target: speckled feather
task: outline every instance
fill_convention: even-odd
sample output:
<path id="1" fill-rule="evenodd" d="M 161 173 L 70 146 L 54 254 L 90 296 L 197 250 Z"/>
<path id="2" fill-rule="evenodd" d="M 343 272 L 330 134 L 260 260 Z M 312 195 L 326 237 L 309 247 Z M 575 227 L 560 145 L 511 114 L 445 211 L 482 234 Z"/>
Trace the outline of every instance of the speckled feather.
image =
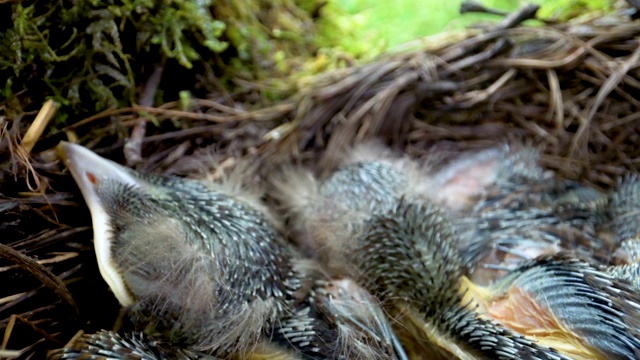
<path id="1" fill-rule="evenodd" d="M 408 180 L 406 175 L 389 163 L 370 161 L 351 163 L 342 167 L 321 183 L 311 173 L 303 170 L 289 170 L 273 180 L 275 194 L 284 205 L 285 211 L 292 220 L 293 238 L 301 248 L 305 249 L 309 256 L 318 258 L 329 267 L 332 272 L 341 276 L 350 273 L 343 255 L 349 248 L 351 238 L 360 231 L 363 223 L 374 213 L 387 211 L 407 188 Z"/>
<path id="2" fill-rule="evenodd" d="M 397 198 L 406 188 L 408 179 L 399 169 L 386 162 L 367 162 L 352 162 L 339 169 L 321 184 L 309 172 L 288 170 L 286 179 L 277 179 L 280 199 L 284 201 L 296 232 L 294 239 L 313 256 L 319 257 L 327 266 L 332 277 L 336 278 L 357 276 L 359 270 L 354 268 L 345 255 L 351 251 L 351 239 L 361 231 L 362 224 L 374 213 L 392 208 Z M 355 290 L 357 301 L 348 298 L 354 295 L 353 289 L 345 291 L 345 295 L 340 297 L 318 288 L 318 296 L 315 301 L 321 311 L 325 311 L 331 316 L 337 317 L 336 325 L 339 334 L 338 339 L 349 339 L 350 343 L 360 349 L 360 355 L 348 348 L 347 344 L 337 344 L 337 348 L 344 349 L 346 358 L 388 358 L 390 346 L 399 353 L 398 346 L 393 346 L 395 335 L 375 299 L 362 296 L 365 290 Z M 394 354 L 402 358 L 403 353 Z"/>
<path id="3" fill-rule="evenodd" d="M 459 279 L 462 275 L 463 267 L 457 251 L 452 247 L 454 239 L 453 231 L 444 213 L 426 205 L 418 211 L 407 210 L 406 214 L 402 212 L 403 205 L 397 206 L 404 194 L 415 201 L 423 201 L 428 196 L 408 187 L 409 177 L 401 168 L 385 161 L 368 160 L 348 163 L 340 168 L 319 185 L 307 174 L 303 179 L 307 187 L 298 193 L 306 195 L 306 199 L 289 201 L 299 206 L 293 206 L 294 214 L 298 217 L 296 224 L 309 234 L 326 237 L 322 244 L 329 244 L 323 250 L 328 251 L 330 259 L 340 258 L 338 262 L 348 268 L 347 272 L 358 279 L 367 289 L 384 300 L 388 300 L 387 305 L 408 300 L 423 322 L 418 327 L 433 324 L 467 352 L 493 358 L 499 355 L 506 359 L 529 358 L 563 358 L 552 350 L 540 346 L 488 320 L 481 319 L 473 312 L 460 305 Z M 430 239 L 430 243 L 403 241 L 412 234 L 395 234 L 396 230 L 417 233 L 426 239 Z M 394 215 L 386 220 L 392 222 L 369 227 L 368 222 L 371 218 L 377 219 L 390 212 Z M 456 327 L 458 320 L 473 327 L 467 333 Z M 369 236 L 364 245 L 357 240 L 364 229 L 368 229 L 364 236 Z M 481 348 L 493 342 L 494 346 L 487 350 L 475 349 L 475 344 Z M 392 236 L 393 242 L 375 241 L 376 236 L 381 240 Z M 392 308 L 391 317 L 399 314 Z"/>
<path id="4" fill-rule="evenodd" d="M 610 193 L 610 198 L 609 215 L 611 219 L 610 227 L 615 235 L 615 240 L 619 247 L 615 254 L 616 259 L 620 263 L 636 263 L 640 262 L 640 174 L 629 174 L 620 180 L 616 189 Z"/>
<path id="5" fill-rule="evenodd" d="M 355 255 L 372 292 L 385 301 L 385 305 L 393 307 L 395 302 L 407 302 L 423 319 L 425 328 L 431 326 L 449 341 L 462 349 L 472 357 L 487 359 L 568 359 L 553 350 L 539 345 L 489 320 L 481 318 L 474 312 L 461 304 L 460 281 L 462 274 L 461 260 L 453 245 L 453 231 L 450 223 L 443 212 L 430 204 L 403 202 L 386 214 L 373 216 L 358 240 L 359 246 Z"/>
<path id="6" fill-rule="evenodd" d="M 53 351 L 46 357 L 50 360 L 193 360 L 197 359 L 208 360 L 217 360 L 218 358 L 207 355 L 176 348 L 160 341 L 154 339 L 142 333 L 131 333 L 122 335 L 109 331 L 101 331 L 95 334 L 85 334 L 76 339 L 71 345 L 65 348 Z"/>
<path id="7" fill-rule="evenodd" d="M 613 245 L 600 238 L 597 231 L 606 220 L 607 196 L 594 189 L 585 187 L 574 182 L 557 179 L 552 173 L 544 171 L 538 164 L 537 152 L 527 148 L 514 151 L 507 150 L 498 161 L 495 181 L 487 189 L 470 211 L 454 218 L 456 229 L 460 236 L 459 246 L 475 281 L 488 283 L 507 270 L 514 270 L 518 264 L 542 254 L 552 254 L 562 250 L 571 249 L 578 256 L 589 258 L 601 264 L 608 263 Z M 504 271 L 491 273 L 491 268 Z"/>
<path id="8" fill-rule="evenodd" d="M 640 263 L 633 263 L 631 264 L 619 265 L 603 267 L 603 271 L 610 275 L 614 278 L 628 282 L 631 285 L 635 287 L 637 291 L 640 291 Z"/>
<path id="9" fill-rule="evenodd" d="M 109 258 L 97 254 L 102 273 L 110 276 L 108 281 L 121 303 L 128 306 L 132 321 L 147 333 L 158 333 L 175 347 L 227 357 L 245 353 L 259 358 L 264 350 L 273 351 L 263 343 L 278 333 L 277 343 L 303 356 L 311 350 L 320 358 L 357 352 L 360 344 L 353 344 L 339 331 L 323 331 L 328 329 L 344 327 L 316 296 L 316 289 L 325 277 L 316 264 L 306 263 L 276 229 L 264 207 L 259 204 L 259 200 L 238 194 L 237 187 L 169 176 L 141 174 L 100 157 L 77 145 L 62 144 L 63 155 L 92 210 L 97 248 L 108 249 Z M 315 330 L 302 336 L 294 328 L 297 323 Z"/>
<path id="10" fill-rule="evenodd" d="M 171 333 L 171 337 L 190 342 L 194 348 L 213 349 L 222 346 L 236 347 L 229 335 L 234 335 L 250 344 L 256 340 L 262 326 L 268 327 L 285 308 L 300 285 L 300 275 L 293 271 L 287 245 L 259 212 L 223 194 L 213 191 L 199 182 L 177 178 L 133 173 L 145 183 L 144 190 L 109 181 L 101 182 L 97 191 L 110 215 L 115 260 L 124 271 L 129 286 L 139 298 L 132 315 L 139 322 L 156 320 L 155 326 Z M 201 286 L 185 294 L 166 293 L 171 285 L 185 288 Z M 167 237 L 175 236 L 180 238 L 159 242 L 164 233 L 158 230 L 170 223 Z M 173 245 L 173 249 L 159 249 L 140 240 L 145 238 L 158 244 Z M 195 298 L 203 295 L 194 292 L 212 290 L 210 302 Z M 243 327 L 247 321 L 257 321 L 253 328 L 235 330 L 234 327 Z M 256 308 L 265 308 L 256 312 L 258 317 L 254 319 L 243 316 Z M 199 306 L 184 308 L 182 301 L 200 302 Z M 190 254 L 189 262 L 179 258 L 185 250 Z M 246 335 L 257 329 L 253 337 Z M 188 246 L 193 249 L 183 250 L 181 246 Z M 202 279 L 204 274 L 209 274 L 210 278 Z M 218 339 L 231 342 L 223 344 Z M 198 275 L 196 269 L 205 272 Z M 163 255 L 167 250 L 173 253 Z M 177 242 L 186 241 L 188 245 Z"/>
<path id="11" fill-rule="evenodd" d="M 515 271 L 497 281 L 490 289 L 493 297 L 499 298 L 514 286 L 526 291 L 543 307 L 550 309 L 555 319 L 589 345 L 597 349 L 608 359 L 636 359 L 640 354 L 640 294 L 627 284 L 618 281 L 586 262 L 561 254 L 543 257 L 526 263 Z"/>

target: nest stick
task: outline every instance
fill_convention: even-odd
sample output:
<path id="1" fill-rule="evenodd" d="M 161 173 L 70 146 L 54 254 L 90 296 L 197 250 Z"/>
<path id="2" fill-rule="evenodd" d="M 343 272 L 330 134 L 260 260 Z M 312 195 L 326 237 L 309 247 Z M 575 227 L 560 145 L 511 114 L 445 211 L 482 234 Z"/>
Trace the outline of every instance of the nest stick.
<path id="1" fill-rule="evenodd" d="M 78 315 L 78 309 L 69 291 L 60 278 L 59 278 L 49 270 L 32 258 L 23 254 L 4 244 L 0 244 L 0 256 L 18 265 L 40 280 L 44 284 L 51 289 L 73 309 L 75 314 Z"/>
<path id="2" fill-rule="evenodd" d="M 55 114 L 58 106 L 58 104 L 52 100 L 48 100 L 43 106 L 36 117 L 34 121 L 31 125 L 23 138 L 22 145 L 26 153 L 29 154 L 44 131 L 44 130 L 51 119 Z"/>

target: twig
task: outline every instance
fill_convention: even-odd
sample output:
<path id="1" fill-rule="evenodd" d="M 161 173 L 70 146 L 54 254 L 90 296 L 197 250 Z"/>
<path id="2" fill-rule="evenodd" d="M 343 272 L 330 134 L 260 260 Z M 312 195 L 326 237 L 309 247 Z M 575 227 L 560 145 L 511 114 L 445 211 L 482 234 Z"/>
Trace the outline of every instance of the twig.
<path id="1" fill-rule="evenodd" d="M 146 131 L 147 122 L 148 120 L 145 114 L 140 114 L 140 117 L 132 130 L 130 138 L 125 141 L 124 149 L 123 150 L 128 166 L 134 167 L 142 161 L 142 146 Z M 149 107 L 153 105 L 155 96 L 162 78 L 166 56 L 160 64 L 156 64 L 153 72 L 146 83 L 140 99 L 140 105 L 142 106 Z"/>
<path id="2" fill-rule="evenodd" d="M 502 21 L 493 28 L 493 30 L 503 30 L 515 27 L 523 22 L 527 20 L 534 19 L 540 7 L 539 5 L 531 4 L 524 5 L 516 11 L 507 15 Z"/>
<path id="3" fill-rule="evenodd" d="M 511 79 L 517 74 L 517 70 L 512 68 L 508 70 L 499 78 L 491 85 L 487 88 L 482 90 L 471 91 L 456 99 L 457 105 L 460 108 L 469 108 L 481 102 L 485 102 L 488 98 L 494 94 L 502 87 Z"/>
<path id="4" fill-rule="evenodd" d="M 550 98 L 549 117 L 554 116 L 556 131 L 560 131 L 563 127 L 564 119 L 564 104 L 562 96 L 561 88 L 560 83 L 556 71 L 552 69 L 547 69 L 546 73 L 549 85 L 550 94 Z"/>
<path id="5" fill-rule="evenodd" d="M 26 133 L 23 139 L 21 144 L 26 154 L 29 154 L 44 131 L 48 123 L 52 119 L 56 112 L 58 104 L 52 100 L 48 100 L 43 106 L 36 117 L 34 121 L 29 128 Z"/>
<path id="6" fill-rule="evenodd" d="M 14 314 L 11 317 L 8 325 L 5 331 L 3 339 L 2 347 L 5 348 L 7 344 L 16 321 L 17 319 L 21 322 L 30 326 L 30 327 L 44 338 L 54 343 L 58 344 L 62 344 L 60 341 L 53 337 L 49 334 L 41 329 L 33 322 L 23 317 L 24 316 Z"/>
<path id="7" fill-rule="evenodd" d="M 460 14 L 471 13 L 482 13 L 506 17 L 493 29 L 496 30 L 505 29 L 514 27 L 527 20 L 534 19 L 541 21 L 547 25 L 556 24 L 557 21 L 536 18 L 537 11 L 539 10 L 539 6 L 534 4 L 526 4 L 513 13 L 509 13 L 501 10 L 489 8 L 476 1 L 464 1 L 460 7 Z"/>
<path id="8" fill-rule="evenodd" d="M 54 291 L 59 297 L 65 301 L 74 312 L 75 315 L 78 315 L 78 309 L 69 291 L 64 283 L 56 275 L 32 258 L 25 255 L 3 244 L 0 244 L 0 257 L 4 258 L 16 264 L 40 280 L 45 285 Z"/>
<path id="9" fill-rule="evenodd" d="M 38 260 L 37 261 L 38 264 L 42 265 L 54 263 L 71 259 L 76 257 L 80 254 L 76 252 L 66 252 L 62 253 L 57 253 L 54 257 L 46 259 Z M 18 268 L 18 265 L 12 265 L 10 266 L 0 267 L 0 272 L 6 271 L 12 269 Z"/>
<path id="10" fill-rule="evenodd" d="M 607 96 L 618 86 L 624 77 L 631 69 L 640 65 L 640 39 L 637 39 L 638 43 L 638 46 L 632 55 L 625 61 L 621 65 L 617 70 L 613 72 L 599 90 L 585 118 L 572 140 L 569 155 L 574 157 L 580 145 L 585 143 L 585 138 L 588 134 L 587 130 L 593 120 L 598 109 L 602 104 Z"/>
<path id="11" fill-rule="evenodd" d="M 459 71 L 469 67 L 485 61 L 494 57 L 505 50 L 510 46 L 509 42 L 503 38 L 502 39 L 498 39 L 495 43 L 487 47 L 487 49 L 477 54 L 472 55 L 465 58 L 457 61 L 451 64 L 450 68 L 449 68 L 442 72 L 446 75 L 450 72 Z"/>
<path id="12" fill-rule="evenodd" d="M 473 12 L 491 14 L 501 16 L 505 16 L 509 13 L 501 10 L 488 8 L 476 1 L 464 1 L 461 5 L 459 10 L 460 14 L 463 14 Z"/>

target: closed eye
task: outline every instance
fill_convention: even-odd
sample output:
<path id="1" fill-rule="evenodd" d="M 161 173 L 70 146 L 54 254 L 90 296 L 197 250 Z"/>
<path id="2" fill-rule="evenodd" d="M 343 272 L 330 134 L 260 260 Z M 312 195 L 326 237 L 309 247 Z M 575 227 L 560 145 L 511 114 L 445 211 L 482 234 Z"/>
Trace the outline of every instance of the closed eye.
<path id="1" fill-rule="evenodd" d="M 97 182 L 98 181 L 96 177 L 93 173 L 89 172 L 86 172 L 85 174 L 90 183 L 94 184 L 94 186 Z"/>

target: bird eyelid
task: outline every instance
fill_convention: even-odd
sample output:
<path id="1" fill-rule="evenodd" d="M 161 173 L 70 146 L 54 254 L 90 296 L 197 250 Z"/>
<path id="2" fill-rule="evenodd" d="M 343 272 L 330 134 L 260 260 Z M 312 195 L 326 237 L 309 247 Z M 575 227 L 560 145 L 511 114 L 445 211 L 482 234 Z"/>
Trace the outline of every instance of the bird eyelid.
<path id="1" fill-rule="evenodd" d="M 93 185 L 97 184 L 98 181 L 96 177 L 93 173 L 89 172 L 86 172 L 85 174 L 90 183 L 95 184 Z"/>

